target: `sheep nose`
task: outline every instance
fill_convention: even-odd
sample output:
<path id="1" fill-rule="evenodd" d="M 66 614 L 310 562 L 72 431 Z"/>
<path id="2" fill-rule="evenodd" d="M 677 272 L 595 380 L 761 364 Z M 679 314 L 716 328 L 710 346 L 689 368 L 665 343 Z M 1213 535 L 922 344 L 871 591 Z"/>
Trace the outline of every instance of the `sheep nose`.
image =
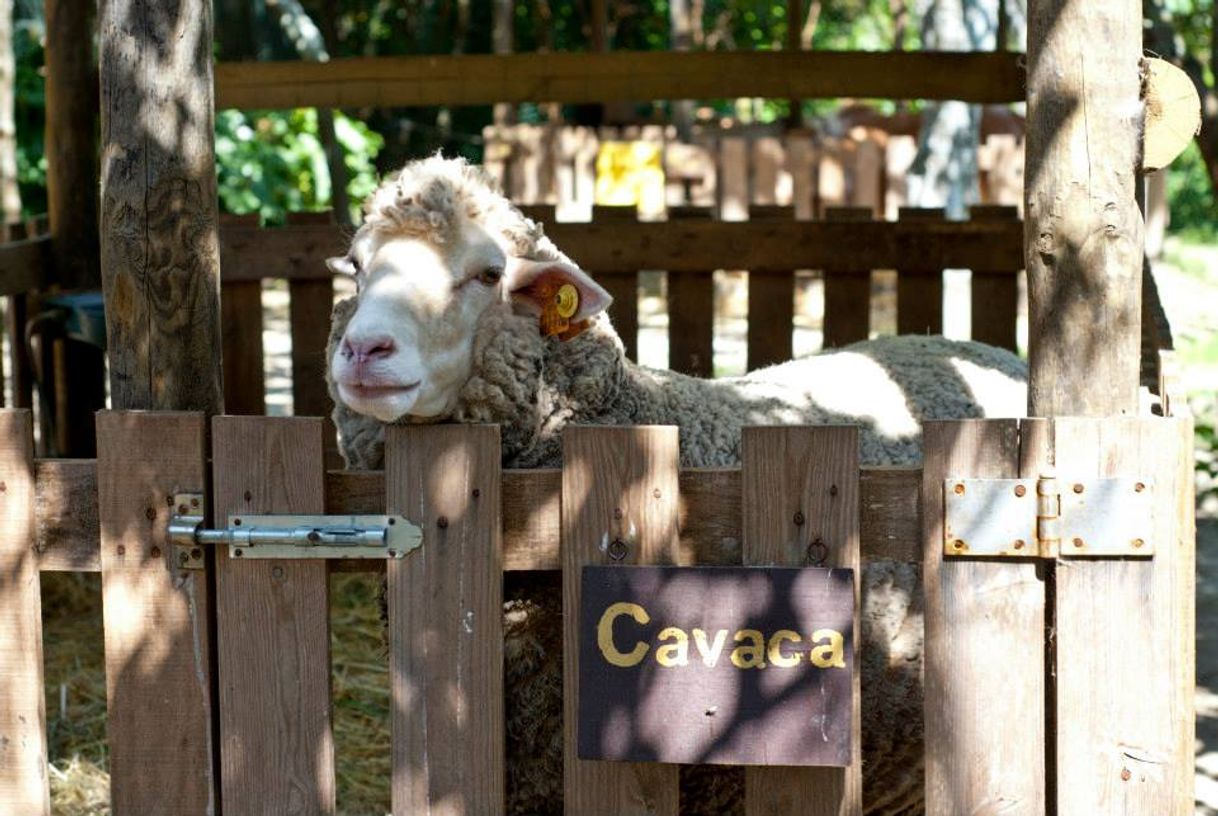
<path id="1" fill-rule="evenodd" d="M 397 347 L 391 335 L 377 335 L 375 336 L 353 338 L 345 335 L 342 346 L 342 353 L 346 359 L 356 365 L 384 359 L 392 355 Z"/>

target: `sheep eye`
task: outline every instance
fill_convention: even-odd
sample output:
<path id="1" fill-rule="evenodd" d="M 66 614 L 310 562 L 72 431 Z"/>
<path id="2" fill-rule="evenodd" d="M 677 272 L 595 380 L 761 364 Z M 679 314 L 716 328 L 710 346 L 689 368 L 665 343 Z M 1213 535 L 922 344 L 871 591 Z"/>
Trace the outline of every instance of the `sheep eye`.
<path id="1" fill-rule="evenodd" d="M 479 273 L 479 280 L 484 284 L 490 286 L 494 285 L 500 281 L 504 272 L 503 268 L 498 266 L 489 266 Z"/>

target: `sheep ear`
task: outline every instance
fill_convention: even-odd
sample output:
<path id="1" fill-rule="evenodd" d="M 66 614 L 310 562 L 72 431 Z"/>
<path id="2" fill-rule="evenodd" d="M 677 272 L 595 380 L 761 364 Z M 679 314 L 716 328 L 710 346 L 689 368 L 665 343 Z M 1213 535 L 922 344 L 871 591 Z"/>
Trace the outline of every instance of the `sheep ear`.
<path id="1" fill-rule="evenodd" d="M 510 258 L 505 270 L 505 290 L 510 293 L 513 301 L 545 317 L 552 306 L 556 293 L 566 284 L 574 286 L 579 295 L 576 312 L 562 317 L 573 325 L 581 323 L 606 310 L 612 302 L 612 296 L 586 273 L 572 264 L 560 261 L 538 261 L 516 258 Z"/>
<path id="2" fill-rule="evenodd" d="M 332 273 L 341 275 L 354 276 L 358 271 L 353 260 L 350 256 L 344 256 L 342 257 L 334 257 L 326 259 L 326 264 L 328 268 Z"/>

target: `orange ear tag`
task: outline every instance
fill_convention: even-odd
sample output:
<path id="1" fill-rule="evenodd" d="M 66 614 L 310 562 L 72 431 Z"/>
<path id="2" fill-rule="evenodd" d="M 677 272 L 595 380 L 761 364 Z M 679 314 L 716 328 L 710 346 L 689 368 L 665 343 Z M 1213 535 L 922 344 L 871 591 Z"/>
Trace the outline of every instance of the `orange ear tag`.
<path id="1" fill-rule="evenodd" d="M 551 280 L 545 282 L 540 286 L 539 297 L 543 305 L 539 322 L 542 337 L 558 336 L 560 340 L 567 341 L 577 336 L 589 326 L 588 320 L 572 323 L 570 319 L 578 313 L 580 301 L 580 293 L 574 285 Z"/>

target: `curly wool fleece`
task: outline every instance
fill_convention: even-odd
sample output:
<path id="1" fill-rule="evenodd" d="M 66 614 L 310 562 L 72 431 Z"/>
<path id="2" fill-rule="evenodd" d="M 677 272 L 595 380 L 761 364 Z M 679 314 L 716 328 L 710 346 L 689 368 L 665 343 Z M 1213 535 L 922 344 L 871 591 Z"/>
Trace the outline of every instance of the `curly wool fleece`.
<path id="1" fill-rule="evenodd" d="M 504 468 L 561 467 L 561 433 L 568 424 L 634 425 L 663 424 L 679 426 L 682 467 L 730 466 L 740 463 L 741 429 L 748 425 L 855 423 L 860 427 L 861 461 L 870 465 L 914 465 L 920 461 L 921 420 L 1022 415 L 1026 404 L 1026 366 L 1013 353 L 981 344 L 918 336 L 881 338 L 730 379 L 706 380 L 641 367 L 628 360 L 607 316 L 597 317 L 588 331 L 568 343 L 540 337 L 536 318 L 516 313 L 508 302 L 491 307 L 479 322 L 473 349 L 473 373 L 463 389 L 450 421 L 501 424 Z M 861 661 L 865 813 L 884 816 L 922 811 L 922 598 L 917 565 L 873 561 L 862 568 Z M 509 814 L 561 813 L 562 795 L 561 609 L 559 584 L 553 576 L 509 574 L 505 615 Z M 497 198 L 493 205 L 468 208 L 495 217 L 495 224 L 523 258 L 562 258 L 538 227 L 505 202 L 486 178 L 462 162 L 431 159 L 404 171 L 411 185 L 442 185 L 451 193 L 433 199 L 457 203 L 466 195 Z M 682 767 L 682 813 L 729 814 L 743 812 L 743 775 L 733 769 Z M 342 452 L 350 469 L 382 468 L 384 425 L 343 406 L 331 382 Z M 335 306 L 329 352 L 331 357 L 357 305 L 354 297 Z"/>

